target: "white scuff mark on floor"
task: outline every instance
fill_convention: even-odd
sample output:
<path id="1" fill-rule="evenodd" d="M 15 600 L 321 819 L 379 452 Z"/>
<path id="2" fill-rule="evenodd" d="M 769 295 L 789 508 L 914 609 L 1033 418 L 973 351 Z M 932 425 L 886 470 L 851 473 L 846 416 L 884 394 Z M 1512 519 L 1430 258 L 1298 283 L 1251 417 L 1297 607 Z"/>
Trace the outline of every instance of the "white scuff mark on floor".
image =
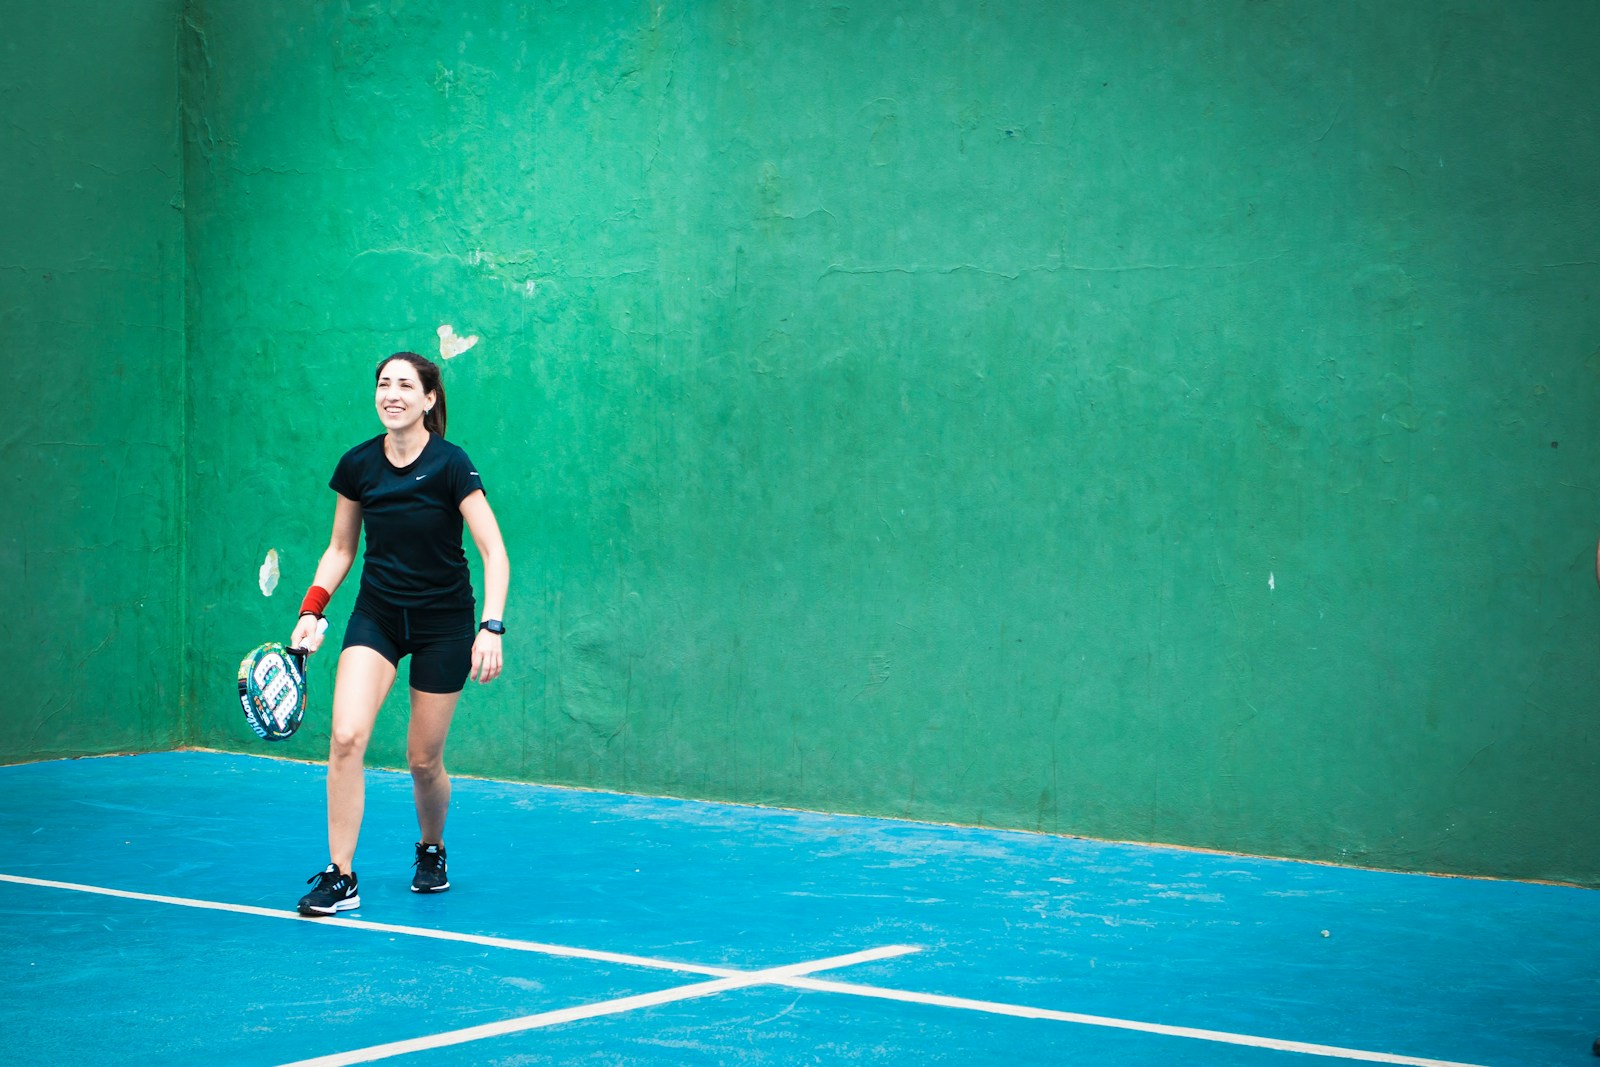
<path id="1" fill-rule="evenodd" d="M 476 345 L 480 338 L 476 335 L 461 337 L 456 334 L 451 324 L 442 324 L 437 331 L 440 341 L 440 352 L 443 359 L 448 360 L 467 351 Z"/>
<path id="2" fill-rule="evenodd" d="M 1270 571 L 1268 581 L 1269 591 L 1275 591 L 1275 575 Z"/>
<path id="3" fill-rule="evenodd" d="M 259 571 L 259 586 L 263 595 L 269 597 L 273 594 L 278 584 L 280 576 L 279 559 L 278 554 L 275 549 L 269 549 Z"/>

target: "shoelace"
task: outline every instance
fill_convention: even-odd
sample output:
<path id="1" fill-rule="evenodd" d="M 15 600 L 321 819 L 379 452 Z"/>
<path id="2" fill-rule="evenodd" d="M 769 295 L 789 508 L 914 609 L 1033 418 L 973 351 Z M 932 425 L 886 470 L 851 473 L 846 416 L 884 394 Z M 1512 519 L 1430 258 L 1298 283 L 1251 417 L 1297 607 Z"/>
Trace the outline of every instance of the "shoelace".
<path id="1" fill-rule="evenodd" d="M 443 867 L 444 857 L 442 850 L 425 850 L 419 850 L 412 865 L 420 872 L 437 872 Z"/>
<path id="2" fill-rule="evenodd" d="M 315 884 L 317 889 L 336 888 L 341 883 L 345 876 L 338 872 L 324 869 L 307 879 L 307 885 Z"/>

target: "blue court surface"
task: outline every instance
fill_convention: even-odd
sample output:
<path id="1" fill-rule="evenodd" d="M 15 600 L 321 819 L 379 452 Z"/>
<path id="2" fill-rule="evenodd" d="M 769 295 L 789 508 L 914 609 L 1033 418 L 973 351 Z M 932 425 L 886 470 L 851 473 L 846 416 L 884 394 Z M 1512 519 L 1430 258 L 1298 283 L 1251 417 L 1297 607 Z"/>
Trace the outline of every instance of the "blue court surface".
<path id="1" fill-rule="evenodd" d="M 1600 894 L 1579 888 L 1408 875 L 1064 838 L 456 779 L 449 833 L 451 892 L 423 898 L 408 891 L 415 827 L 407 775 L 369 770 L 366 819 L 357 863 L 363 907 L 336 919 L 300 919 L 292 911 L 307 878 L 326 862 L 321 766 L 192 751 L 0 767 L 0 971 L 9 981 L 0 1016 L 2 1060 L 22 1064 L 968 1064 L 1308 1064 L 1337 1062 L 1588 1065 L 1600 1021 Z"/>

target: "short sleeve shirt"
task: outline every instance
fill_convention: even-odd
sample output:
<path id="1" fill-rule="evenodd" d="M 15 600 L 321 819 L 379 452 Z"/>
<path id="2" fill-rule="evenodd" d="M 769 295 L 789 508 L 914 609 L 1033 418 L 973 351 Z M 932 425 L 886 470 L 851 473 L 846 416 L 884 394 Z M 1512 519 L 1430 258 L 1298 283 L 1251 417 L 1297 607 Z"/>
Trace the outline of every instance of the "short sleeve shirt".
<path id="1" fill-rule="evenodd" d="M 459 504 L 472 493 L 483 489 L 480 476 L 463 449 L 433 434 L 416 459 L 405 467 L 394 467 L 384 452 L 384 434 L 351 448 L 339 461 L 329 485 L 335 492 L 360 504 L 366 542 L 360 592 L 401 608 L 470 607 L 474 601 L 470 572 L 462 545 L 463 519 Z"/>

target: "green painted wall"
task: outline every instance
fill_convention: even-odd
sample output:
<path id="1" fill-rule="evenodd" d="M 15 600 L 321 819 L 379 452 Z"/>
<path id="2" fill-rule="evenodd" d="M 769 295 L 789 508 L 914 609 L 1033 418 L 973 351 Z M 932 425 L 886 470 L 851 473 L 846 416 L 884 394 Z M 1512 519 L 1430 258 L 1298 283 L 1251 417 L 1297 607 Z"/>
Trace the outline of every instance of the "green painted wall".
<path id="1" fill-rule="evenodd" d="M 441 324 L 482 340 L 447 365 L 452 432 L 483 470 L 514 556 L 509 676 L 465 698 L 451 745 L 455 771 L 633 790 L 1000 825 L 1368 864 L 1597 883 L 1600 601 L 1593 584 L 1600 352 L 1599 35 L 1587 0 L 1438 10 L 1423 3 L 695 3 L 363 3 L 189 2 L 183 32 L 188 271 L 185 741 L 255 751 L 230 694 L 236 658 L 262 638 L 285 634 L 329 529 L 328 474 L 340 450 L 378 429 L 369 404 L 372 362 L 397 347 L 436 352 Z M 404 762 L 399 702 L 381 722 L 375 761 Z M 327 730 L 316 718 L 281 754 L 321 759 Z M 259 569 L 277 552 L 282 585 L 264 597 Z M 313 675 L 326 698 L 332 656 Z"/>
<path id="2" fill-rule="evenodd" d="M 0 763 L 55 756 L 171 747 L 178 741 L 181 685 L 183 250 L 177 0 L 137 4 L 65 0 L 4 5 L 0 61 L 0 330 L 9 378 L 0 446 L 0 668 Z"/>

